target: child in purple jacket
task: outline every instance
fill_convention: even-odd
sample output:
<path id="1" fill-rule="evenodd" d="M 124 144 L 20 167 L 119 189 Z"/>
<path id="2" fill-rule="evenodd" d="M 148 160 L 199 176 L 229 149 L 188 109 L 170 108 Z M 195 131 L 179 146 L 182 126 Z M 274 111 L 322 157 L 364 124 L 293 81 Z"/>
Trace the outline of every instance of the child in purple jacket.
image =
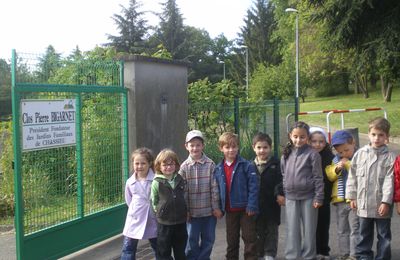
<path id="1" fill-rule="evenodd" d="M 125 225 L 123 231 L 124 238 L 122 251 L 121 260 L 135 259 L 139 239 L 148 239 L 152 248 L 156 253 L 157 237 L 157 222 L 151 207 L 150 199 L 151 185 L 155 175 L 152 169 L 154 158 L 151 151 L 146 148 L 139 148 L 132 153 L 131 158 L 133 172 L 131 177 L 127 180 L 125 190 L 125 199 L 128 206 L 128 210 Z"/>

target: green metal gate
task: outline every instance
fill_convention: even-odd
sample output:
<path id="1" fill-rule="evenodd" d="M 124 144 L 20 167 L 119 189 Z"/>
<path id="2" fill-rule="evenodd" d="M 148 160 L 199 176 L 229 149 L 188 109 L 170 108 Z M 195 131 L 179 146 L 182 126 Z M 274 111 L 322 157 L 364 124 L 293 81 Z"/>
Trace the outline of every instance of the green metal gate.
<path id="1" fill-rule="evenodd" d="M 27 55 L 13 51 L 12 60 L 12 93 L 15 196 L 15 218 L 17 259 L 54 259 L 64 256 L 121 232 L 125 220 L 126 208 L 124 204 L 124 181 L 128 176 L 127 92 L 123 85 L 123 62 L 84 60 L 51 65 L 49 57 Z"/>

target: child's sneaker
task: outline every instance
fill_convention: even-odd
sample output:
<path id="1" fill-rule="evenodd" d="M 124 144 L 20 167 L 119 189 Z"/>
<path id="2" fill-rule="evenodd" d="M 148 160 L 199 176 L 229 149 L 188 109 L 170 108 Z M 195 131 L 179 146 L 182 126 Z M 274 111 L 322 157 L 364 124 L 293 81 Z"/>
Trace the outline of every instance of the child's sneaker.
<path id="1" fill-rule="evenodd" d="M 352 256 L 350 256 L 346 254 L 347 255 L 339 256 L 335 259 L 337 260 L 356 260 L 356 258 Z"/>
<path id="2" fill-rule="evenodd" d="M 264 256 L 264 260 L 274 260 L 276 259 L 272 256 Z"/>

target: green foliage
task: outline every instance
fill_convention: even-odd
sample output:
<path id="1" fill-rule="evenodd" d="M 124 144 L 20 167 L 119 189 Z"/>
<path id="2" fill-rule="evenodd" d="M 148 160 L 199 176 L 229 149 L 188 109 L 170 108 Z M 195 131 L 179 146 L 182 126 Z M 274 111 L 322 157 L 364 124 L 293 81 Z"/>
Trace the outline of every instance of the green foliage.
<path id="1" fill-rule="evenodd" d="M 255 68 L 259 62 L 266 66 L 279 64 L 281 60 L 280 53 L 276 51 L 280 43 L 278 39 L 272 37 L 274 30 L 276 30 L 276 21 L 274 15 L 275 6 L 271 1 L 265 0 L 255 0 L 252 7 L 247 12 L 247 14 L 244 20 L 245 26 L 241 28 L 241 32 L 239 34 L 241 44 L 248 46 L 249 52 L 249 64 L 250 68 Z"/>
<path id="2" fill-rule="evenodd" d="M 7 218 L 7 216 L 14 216 L 14 178 L 12 166 L 14 155 L 13 157 L 12 140 L 12 122 L 10 118 L 6 121 L 0 121 L 0 145 L 1 149 L 0 158 L 0 223 L 2 222 L 3 218 Z M 6 118 L 0 117 L 1 120 Z"/>
<path id="3" fill-rule="evenodd" d="M 51 45 L 49 45 L 46 50 L 45 54 L 39 59 L 39 63 L 36 77 L 41 81 L 44 82 L 48 81 L 48 79 L 54 76 L 57 71 L 61 66 L 61 55 L 55 51 L 54 47 Z"/>
<path id="4" fill-rule="evenodd" d="M 189 83 L 188 91 L 190 108 L 188 118 L 189 116 L 189 125 L 194 128 L 201 129 L 210 137 L 217 138 L 222 133 L 228 131 L 234 131 L 233 119 L 233 103 L 235 98 L 245 93 L 230 81 L 224 81 L 213 84 L 209 82 L 207 78 L 190 84 Z"/>
<path id="5" fill-rule="evenodd" d="M 400 50 L 400 15 L 400 2 L 395 0 L 382 1 L 376 0 L 367 1 L 325 0 L 308 0 L 314 12 L 311 18 L 311 22 L 324 24 L 324 33 L 332 51 L 337 51 L 343 49 L 354 50 L 355 55 L 355 59 L 351 70 L 359 87 L 363 92 L 365 97 L 369 97 L 367 86 L 369 81 L 373 79 L 378 72 L 382 80 L 382 92 L 388 91 L 389 96 L 391 96 L 391 89 L 387 86 L 400 79 L 400 58 L 398 54 Z M 385 101 L 390 101 L 385 94 Z"/>
<path id="6" fill-rule="evenodd" d="M 114 94 L 92 93 L 83 97 L 82 115 L 83 127 L 82 125 L 83 155 L 83 164 L 85 199 L 89 212 L 98 209 L 94 207 L 97 202 L 102 202 L 111 206 L 113 202 L 118 201 L 122 198 L 122 148 L 121 113 L 120 94 Z"/>
<path id="7" fill-rule="evenodd" d="M 266 67 L 262 64 L 259 64 L 257 68 L 252 75 L 251 81 L 249 89 L 249 94 L 250 100 L 255 101 L 259 101 L 271 99 L 275 97 L 281 98 L 281 99 L 290 97 L 294 95 L 294 89 L 293 87 L 295 83 L 292 75 L 294 71 L 293 64 L 288 63 L 284 62 L 279 65 Z"/>
<path id="8" fill-rule="evenodd" d="M 166 59 L 172 59 L 172 56 L 164 46 L 163 44 L 159 44 L 157 47 L 157 51 L 150 56 L 152 57 Z"/>
<path id="9" fill-rule="evenodd" d="M 176 0 L 167 0 L 162 3 L 163 9 L 161 14 L 159 14 L 160 22 L 160 28 L 157 33 L 158 37 L 166 48 L 172 55 L 173 59 L 180 59 L 185 58 L 180 55 L 180 51 L 181 47 L 185 40 L 184 28 L 182 15 L 176 3 Z"/>
<path id="10" fill-rule="evenodd" d="M 11 108 L 11 80 L 10 65 L 4 59 L 0 59 L 0 116 L 9 115 L 12 113 Z"/>
<path id="11" fill-rule="evenodd" d="M 121 5 L 121 14 L 114 14 L 112 18 L 117 26 L 119 36 L 107 35 L 108 39 L 111 41 L 108 45 L 115 47 L 118 52 L 137 54 L 139 54 L 146 50 L 146 35 L 148 31 L 147 22 L 143 17 L 145 12 L 139 10 L 142 5 L 139 1 L 133 0 L 129 0 L 129 7 L 127 8 Z"/>

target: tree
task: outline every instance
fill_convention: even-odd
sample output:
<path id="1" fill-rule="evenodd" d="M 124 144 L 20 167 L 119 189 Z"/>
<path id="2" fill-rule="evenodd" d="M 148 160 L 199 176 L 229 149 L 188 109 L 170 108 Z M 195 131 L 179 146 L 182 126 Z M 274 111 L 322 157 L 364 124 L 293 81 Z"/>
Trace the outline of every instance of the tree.
<path id="1" fill-rule="evenodd" d="M 156 36 L 172 55 L 173 59 L 183 59 L 184 57 L 181 52 L 182 45 L 184 41 L 184 32 L 183 19 L 175 0 L 168 0 L 162 4 L 163 8 L 162 14 L 159 14 L 160 21 L 160 25 L 156 33 Z"/>
<path id="2" fill-rule="evenodd" d="M 243 86 L 245 84 L 246 76 L 246 51 L 240 46 L 244 45 L 247 46 L 248 56 L 248 65 L 250 76 L 259 63 L 261 63 L 267 66 L 281 63 L 280 46 L 279 38 L 273 38 L 273 34 L 276 29 L 276 22 L 274 12 L 275 6 L 271 1 L 265 0 L 255 0 L 252 7 L 247 12 L 247 14 L 243 21 L 245 25 L 241 29 L 236 44 L 238 47 L 233 50 L 238 54 L 232 59 L 232 65 L 230 72 L 233 79 Z"/>
<path id="3" fill-rule="evenodd" d="M 274 65 L 280 63 L 281 59 L 280 53 L 278 51 L 278 47 L 279 41 L 272 37 L 274 30 L 276 30 L 276 22 L 274 14 L 275 7 L 271 1 L 265 0 L 255 0 L 252 7 L 247 11 L 247 15 L 244 20 L 245 26 L 241 28 L 241 32 L 239 34 L 240 40 L 244 45 L 248 46 L 249 54 L 249 63 L 251 64 L 251 68 L 255 67 L 257 63 L 262 63 L 267 66 L 271 64 Z"/>
<path id="4" fill-rule="evenodd" d="M 395 0 L 385 0 L 387 1 L 373 0 L 366 1 L 364 0 L 351 1 L 341 0 L 309 0 L 308 2 L 314 10 L 315 14 L 311 17 L 314 21 L 325 23 L 325 33 L 328 40 L 334 49 L 338 50 L 343 48 L 354 49 L 357 60 L 356 65 L 358 84 L 366 88 L 366 82 L 370 81 L 371 74 L 374 76 L 376 69 L 380 75 L 381 83 L 385 101 L 390 101 L 391 91 L 391 86 L 395 80 L 400 79 L 400 57 L 398 54 L 400 51 L 400 2 Z M 367 88 L 364 94 L 368 98 Z"/>
<path id="5" fill-rule="evenodd" d="M 119 32 L 119 36 L 107 35 L 108 38 L 111 42 L 106 45 L 115 47 L 118 52 L 122 52 L 135 54 L 139 54 L 146 50 L 146 36 L 148 29 L 147 24 L 146 26 L 147 21 L 143 17 L 145 13 L 139 10 L 142 5 L 139 1 L 134 0 L 130 0 L 128 8 L 123 7 L 125 6 L 120 5 L 122 9 L 121 14 L 114 14 L 112 18 L 117 26 Z"/>
<path id="6" fill-rule="evenodd" d="M 56 51 L 52 45 L 49 45 L 46 50 L 45 54 L 41 57 L 39 59 L 38 71 L 37 73 L 38 79 L 40 83 L 44 83 L 54 76 L 61 65 L 61 55 L 58 53 Z"/>

